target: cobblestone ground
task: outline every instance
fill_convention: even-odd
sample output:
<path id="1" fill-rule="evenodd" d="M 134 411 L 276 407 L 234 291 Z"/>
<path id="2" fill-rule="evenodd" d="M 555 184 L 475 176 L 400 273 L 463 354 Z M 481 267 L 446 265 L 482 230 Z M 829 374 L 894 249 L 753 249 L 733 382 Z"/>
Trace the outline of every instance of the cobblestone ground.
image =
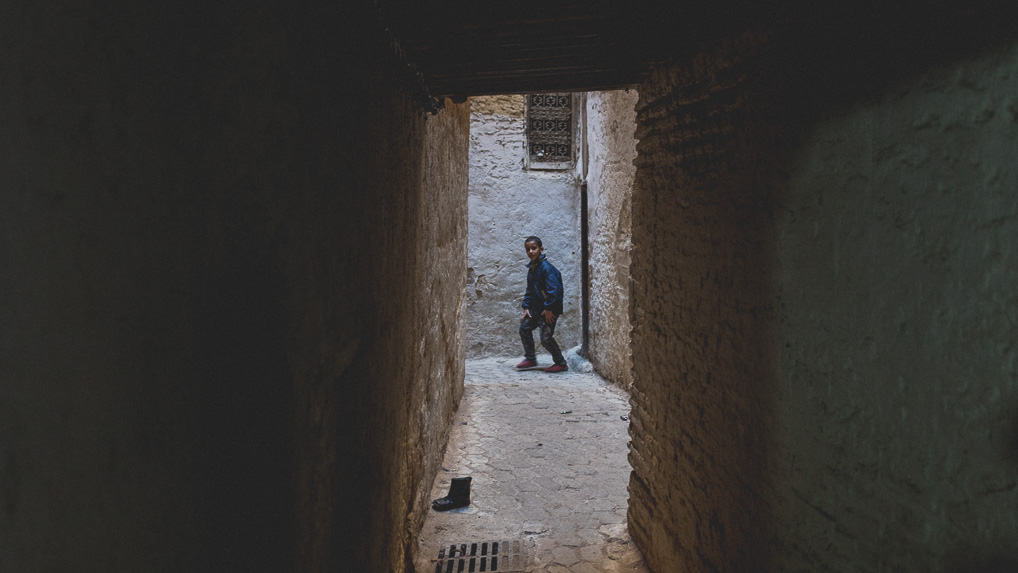
<path id="1" fill-rule="evenodd" d="M 592 373 L 578 372 L 576 368 L 559 375 L 537 371 L 516 372 L 513 366 L 519 358 L 467 361 L 464 398 L 454 424 L 443 465 L 433 485 L 431 499 L 446 496 L 452 476 L 472 476 L 470 507 L 446 512 L 429 511 L 420 537 L 416 567 L 417 573 L 434 573 L 439 548 L 488 541 L 518 542 L 524 557 L 520 567 L 507 567 L 503 559 L 498 571 L 573 572 L 647 572 L 641 556 L 626 531 L 627 490 L 630 468 L 627 458 L 629 395 Z"/>

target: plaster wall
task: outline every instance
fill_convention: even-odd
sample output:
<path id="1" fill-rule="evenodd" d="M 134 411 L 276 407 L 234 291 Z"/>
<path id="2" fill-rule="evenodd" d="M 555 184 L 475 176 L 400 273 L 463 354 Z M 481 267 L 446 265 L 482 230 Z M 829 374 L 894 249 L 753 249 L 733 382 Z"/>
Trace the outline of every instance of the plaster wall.
<path id="1" fill-rule="evenodd" d="M 635 173 L 636 141 L 634 137 L 638 95 L 635 90 L 592 92 L 586 93 L 588 210 L 589 224 L 590 321 L 588 357 L 600 375 L 628 389 L 632 379 L 632 361 L 630 344 L 629 271 L 632 240 L 632 218 L 631 199 Z"/>
<path id="2" fill-rule="evenodd" d="M 404 571 L 462 384 L 461 300 L 466 274 L 466 180 L 469 107 L 449 103 L 436 117 L 416 111 L 369 6 L 315 7 L 296 12 L 288 5 L 194 7 L 113 5 L 55 12 L 37 3 L 21 3 L 0 20 L 10 55 L 0 67 L 0 173 L 4 182 L 0 199 L 0 462 L 0 571 Z"/>
<path id="3" fill-rule="evenodd" d="M 634 365 L 629 528 L 653 570 L 1003 571 L 1018 565 L 1013 506 L 1018 506 L 1018 419 L 1014 339 L 1018 300 L 1014 295 L 1018 217 L 1016 186 L 1018 43 L 979 44 L 963 51 L 956 43 L 930 51 L 896 32 L 870 39 L 886 51 L 842 53 L 844 43 L 810 35 L 792 40 L 764 34 L 740 37 L 686 60 L 658 68 L 639 89 L 637 174 L 633 200 L 632 304 Z M 829 67 L 795 65 L 805 40 L 813 42 Z"/>
<path id="4" fill-rule="evenodd" d="M 892 84 L 873 101 L 860 102 L 813 125 L 793 154 L 789 181 L 776 216 L 776 273 L 781 383 L 777 396 L 778 499 L 776 515 L 785 568 L 822 570 L 1006 570 L 1018 566 L 1018 428 L 1018 201 L 1018 42 L 946 65 L 936 66 Z"/>
<path id="5" fill-rule="evenodd" d="M 562 273 L 565 292 L 564 311 L 556 328 L 555 337 L 563 351 L 580 343 L 580 253 L 579 190 L 574 170 L 546 171 L 526 168 L 525 96 L 521 95 L 471 97 L 469 196 L 469 219 L 468 264 L 465 294 L 466 305 L 465 340 L 468 357 L 523 354 L 518 329 L 522 298 L 526 287 L 527 259 L 522 242 L 528 235 L 541 237 L 548 258 Z M 540 362 L 550 364 L 550 359 L 534 333 Z"/>

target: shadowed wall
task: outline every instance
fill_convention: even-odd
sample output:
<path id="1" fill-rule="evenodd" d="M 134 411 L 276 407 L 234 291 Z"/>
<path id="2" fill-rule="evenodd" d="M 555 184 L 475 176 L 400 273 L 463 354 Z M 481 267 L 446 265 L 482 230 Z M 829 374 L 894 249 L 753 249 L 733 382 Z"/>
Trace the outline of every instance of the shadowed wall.
<path id="1" fill-rule="evenodd" d="M 426 503 L 417 488 L 432 481 L 463 378 L 458 322 L 465 267 L 468 107 L 451 104 L 437 116 L 423 117 L 411 103 L 400 68 L 370 11 L 318 6 L 299 11 L 281 5 L 60 7 L 20 3 L 5 9 L 1 25 L 9 56 L 0 64 L 3 190 L 0 194 L 2 373 L 0 388 L 0 570 L 194 571 L 402 570 Z"/>
<path id="2" fill-rule="evenodd" d="M 987 19 L 959 10 L 934 23 L 927 18 L 875 21 L 848 18 L 835 23 L 741 35 L 657 70 L 639 89 L 637 175 L 633 203 L 634 407 L 630 525 L 653 570 L 1010 571 L 1018 561 L 1013 537 L 1018 477 L 1015 450 L 1014 248 L 1018 235 L 1015 96 L 1017 43 Z"/>

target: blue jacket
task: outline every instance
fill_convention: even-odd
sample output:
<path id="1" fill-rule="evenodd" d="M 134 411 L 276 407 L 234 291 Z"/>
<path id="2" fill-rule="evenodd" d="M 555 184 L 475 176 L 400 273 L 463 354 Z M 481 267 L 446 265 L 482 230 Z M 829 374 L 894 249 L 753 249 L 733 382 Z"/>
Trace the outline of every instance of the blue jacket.
<path id="1" fill-rule="evenodd" d="M 537 261 L 528 263 L 527 288 L 522 303 L 522 308 L 531 310 L 531 315 L 536 315 L 546 309 L 550 310 L 557 315 L 561 315 L 563 311 L 563 290 L 561 274 L 556 267 L 546 260 L 546 256 L 542 254 Z"/>

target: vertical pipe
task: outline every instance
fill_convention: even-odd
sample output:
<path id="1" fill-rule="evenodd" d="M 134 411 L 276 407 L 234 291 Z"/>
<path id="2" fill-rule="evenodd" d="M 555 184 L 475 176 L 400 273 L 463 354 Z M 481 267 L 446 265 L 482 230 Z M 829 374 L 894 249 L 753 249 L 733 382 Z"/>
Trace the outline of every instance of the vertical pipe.
<path id="1" fill-rule="evenodd" d="M 581 112 L 580 117 L 581 173 L 581 203 L 580 207 L 581 239 L 581 330 L 582 334 L 580 355 L 589 359 L 589 231 L 587 181 L 589 162 L 588 127 L 587 103 L 588 93 L 582 93 L 578 99 Z"/>
<path id="2" fill-rule="evenodd" d="M 589 321 L 590 313 L 589 284 L 590 280 L 589 273 L 589 239 L 588 202 L 588 190 L 587 183 L 583 182 L 580 195 L 581 201 L 580 211 L 581 227 L 581 314 L 582 342 L 580 354 L 584 357 L 589 359 Z"/>

